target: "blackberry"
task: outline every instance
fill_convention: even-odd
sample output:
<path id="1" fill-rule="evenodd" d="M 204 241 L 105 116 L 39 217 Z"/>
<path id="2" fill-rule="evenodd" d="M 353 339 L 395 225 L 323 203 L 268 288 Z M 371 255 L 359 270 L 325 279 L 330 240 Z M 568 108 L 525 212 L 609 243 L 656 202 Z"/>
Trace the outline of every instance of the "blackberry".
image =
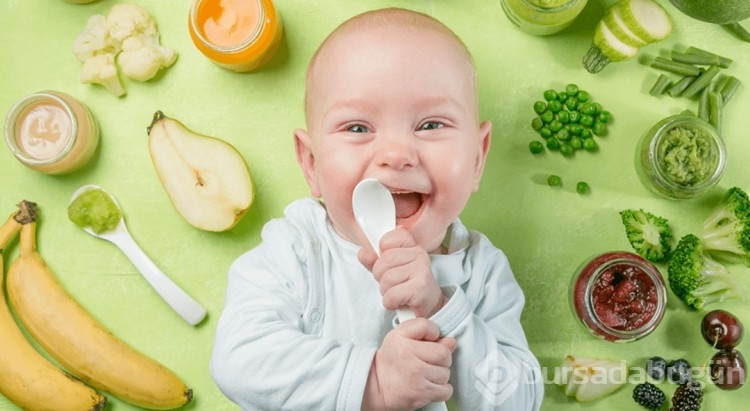
<path id="1" fill-rule="evenodd" d="M 702 389 L 703 387 L 701 383 L 697 381 L 690 380 L 685 383 L 678 386 L 672 398 L 672 406 L 668 411 L 699 411 L 703 394 Z"/>
<path id="2" fill-rule="evenodd" d="M 668 379 L 672 382 L 678 384 L 684 384 L 692 379 L 691 371 L 691 367 L 687 360 L 683 359 L 678 359 L 669 362 L 666 371 Z"/>
<path id="3" fill-rule="evenodd" d="M 633 392 L 633 399 L 639 404 L 649 410 L 653 411 L 660 410 L 664 404 L 666 397 L 663 391 L 654 385 L 648 382 L 645 382 L 636 386 Z"/>
<path id="4" fill-rule="evenodd" d="M 647 374 L 654 379 L 660 382 L 665 380 L 666 374 L 667 364 L 666 360 L 659 356 L 655 356 L 647 360 L 646 366 Z"/>

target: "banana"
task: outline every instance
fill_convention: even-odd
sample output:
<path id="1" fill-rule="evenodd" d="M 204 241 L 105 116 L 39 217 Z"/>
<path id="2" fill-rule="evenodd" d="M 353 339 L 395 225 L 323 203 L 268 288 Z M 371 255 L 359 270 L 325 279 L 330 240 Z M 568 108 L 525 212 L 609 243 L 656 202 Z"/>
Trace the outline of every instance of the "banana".
<path id="1" fill-rule="evenodd" d="M 0 286 L 0 392 L 13 403 L 26 410 L 53 410 L 66 411 L 79 410 L 84 411 L 103 410 L 106 402 L 106 398 L 73 377 L 65 373 L 41 355 L 30 343 L 23 334 L 12 316 Z M 0 228 L 0 283 L 2 283 L 2 249 L 21 228 L 20 221 L 29 215 L 22 211 L 12 215 Z M 33 203 L 28 203 L 27 211 L 33 212 Z"/>
<path id="2" fill-rule="evenodd" d="M 8 298 L 18 317 L 29 333 L 43 348 L 67 370 L 90 386 L 107 392 L 129 403 L 148 409 L 171 409 L 184 405 L 192 399 L 192 391 L 168 368 L 136 350 L 110 332 L 76 301 L 60 283 L 36 249 L 36 220 L 32 219 L 21 226 L 20 237 L 20 253 L 8 270 L 7 286 Z"/>

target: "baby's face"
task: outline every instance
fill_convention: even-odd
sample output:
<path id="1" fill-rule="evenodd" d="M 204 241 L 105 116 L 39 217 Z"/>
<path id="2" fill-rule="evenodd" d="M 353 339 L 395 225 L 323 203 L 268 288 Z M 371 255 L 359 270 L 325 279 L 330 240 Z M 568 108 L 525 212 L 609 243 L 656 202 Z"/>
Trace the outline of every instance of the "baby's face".
<path id="1" fill-rule="evenodd" d="M 335 230 L 346 239 L 364 245 L 366 241 L 354 218 L 351 203 L 353 188 L 364 178 L 377 178 L 393 193 L 397 214 L 397 224 L 409 230 L 419 244 L 429 251 L 438 250 L 447 228 L 462 211 L 470 196 L 478 187 L 488 148 L 491 124 L 487 122 L 480 124 L 472 66 L 466 55 L 452 39 L 437 31 L 379 27 L 344 34 L 330 40 L 321 53 L 309 80 L 308 131 L 296 131 L 298 157 L 313 195 L 323 198 Z"/>

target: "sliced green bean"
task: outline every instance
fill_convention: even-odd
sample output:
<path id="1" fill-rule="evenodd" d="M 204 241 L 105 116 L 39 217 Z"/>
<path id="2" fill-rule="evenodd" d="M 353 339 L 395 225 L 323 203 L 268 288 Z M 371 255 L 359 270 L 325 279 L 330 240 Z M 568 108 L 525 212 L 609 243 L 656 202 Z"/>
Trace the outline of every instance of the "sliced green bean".
<path id="1" fill-rule="evenodd" d="M 710 118 L 709 109 L 710 111 L 709 102 L 709 93 L 712 89 L 709 87 L 705 87 L 702 91 L 700 97 L 698 107 L 698 117 L 709 123 Z"/>
<path id="2" fill-rule="evenodd" d="M 703 65 L 707 66 L 714 65 L 718 66 L 720 64 L 720 60 L 718 56 L 714 55 L 700 54 L 694 54 L 672 50 L 671 55 L 671 59 L 676 62 L 684 63 L 694 65 Z"/>
<path id="3" fill-rule="evenodd" d="M 661 73 L 653 85 L 649 92 L 653 96 L 657 96 L 662 95 L 672 84 L 672 82 L 668 75 Z"/>
<path id="4" fill-rule="evenodd" d="M 695 81 L 697 77 L 695 76 L 683 76 L 682 78 L 672 85 L 667 89 L 667 94 L 673 97 L 677 97 L 681 96 L 685 89 L 687 89 L 693 81 Z"/>
<path id="5" fill-rule="evenodd" d="M 735 23 L 722 24 L 722 27 L 726 28 L 728 31 L 736 36 L 741 40 L 746 42 L 750 42 L 750 33 L 742 26 L 741 26 L 739 22 L 733 22 Z"/>
<path id="6" fill-rule="evenodd" d="M 725 82 L 720 90 L 720 93 L 722 97 L 722 102 L 725 106 L 738 89 L 741 83 L 739 79 L 733 76 L 729 76 Z"/>
<path id="7" fill-rule="evenodd" d="M 710 66 L 707 70 L 700 74 L 695 81 L 691 82 L 691 84 L 683 91 L 682 96 L 687 98 L 691 98 L 708 86 L 710 85 L 715 76 L 719 74 L 720 68 L 717 66 Z"/>
<path id="8" fill-rule="evenodd" d="M 719 67 L 724 68 L 728 68 L 733 62 L 733 60 L 729 58 L 698 48 L 693 46 L 689 46 L 685 52 L 687 54 L 692 54 L 708 56 L 716 56 L 719 60 Z"/>
<path id="9" fill-rule="evenodd" d="M 667 59 L 663 57 L 656 57 L 652 63 L 651 62 L 651 67 L 662 70 L 668 71 L 677 74 L 685 76 L 696 76 L 700 74 L 700 68 L 694 65 L 674 61 Z"/>
<path id="10" fill-rule="evenodd" d="M 717 131 L 720 131 L 721 124 L 721 120 L 723 109 L 723 104 L 720 92 L 712 91 L 708 91 L 709 111 L 709 123 L 715 127 Z"/>

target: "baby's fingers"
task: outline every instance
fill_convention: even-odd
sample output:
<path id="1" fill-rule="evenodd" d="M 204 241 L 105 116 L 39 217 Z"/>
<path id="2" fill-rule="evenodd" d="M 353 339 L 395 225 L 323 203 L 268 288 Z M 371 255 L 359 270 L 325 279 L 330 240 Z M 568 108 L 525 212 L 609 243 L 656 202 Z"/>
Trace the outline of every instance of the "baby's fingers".
<path id="1" fill-rule="evenodd" d="M 428 343 L 426 341 L 415 354 L 418 359 L 433 366 L 448 368 L 452 365 L 452 352 L 446 345 L 436 342 L 432 342 Z"/>

